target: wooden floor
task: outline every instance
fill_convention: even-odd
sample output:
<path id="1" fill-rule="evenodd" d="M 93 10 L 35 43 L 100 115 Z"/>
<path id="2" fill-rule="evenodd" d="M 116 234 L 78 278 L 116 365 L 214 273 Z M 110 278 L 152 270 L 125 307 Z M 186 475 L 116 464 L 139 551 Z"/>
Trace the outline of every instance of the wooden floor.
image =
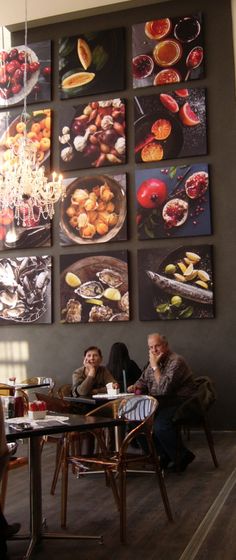
<path id="1" fill-rule="evenodd" d="M 33 555 L 34 560 L 56 559 L 65 560 L 105 560 L 109 558 L 113 560 L 207 560 L 236 560 L 235 518 L 236 514 L 236 434 L 232 432 L 214 434 L 217 455 L 220 465 L 219 469 L 214 468 L 205 439 L 201 433 L 193 433 L 188 445 L 197 457 L 184 474 L 168 474 L 165 479 L 175 521 L 172 525 L 167 522 L 154 474 L 128 475 L 128 544 L 124 546 L 119 543 L 119 520 L 110 489 L 105 487 L 103 475 L 92 475 L 77 479 L 70 473 L 70 480 L 68 514 L 68 530 L 84 534 L 96 535 L 103 534 L 105 544 L 101 545 L 96 541 L 43 540 Z M 5 513 L 9 522 L 18 521 L 22 522 L 22 530 L 27 533 L 29 518 L 29 506 L 27 469 L 23 468 L 10 474 Z M 60 483 L 54 496 L 50 495 L 49 490 L 54 466 L 55 448 L 54 444 L 47 444 L 43 451 L 43 513 L 46 518 L 49 531 L 60 530 Z M 18 560 L 23 557 L 27 541 L 9 541 L 9 552 L 11 560 Z M 26 449 L 24 444 L 21 451 Z"/>

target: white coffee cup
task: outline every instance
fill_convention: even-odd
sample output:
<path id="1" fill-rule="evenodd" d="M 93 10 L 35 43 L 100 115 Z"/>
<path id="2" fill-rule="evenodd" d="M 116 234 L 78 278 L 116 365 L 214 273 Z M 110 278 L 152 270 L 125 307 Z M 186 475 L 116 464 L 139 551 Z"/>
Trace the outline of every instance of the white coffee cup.
<path id="1" fill-rule="evenodd" d="M 113 384 L 114 383 L 110 382 L 106 384 L 107 392 L 109 396 L 111 396 L 118 395 L 119 393 L 119 389 L 117 388 L 113 388 Z"/>

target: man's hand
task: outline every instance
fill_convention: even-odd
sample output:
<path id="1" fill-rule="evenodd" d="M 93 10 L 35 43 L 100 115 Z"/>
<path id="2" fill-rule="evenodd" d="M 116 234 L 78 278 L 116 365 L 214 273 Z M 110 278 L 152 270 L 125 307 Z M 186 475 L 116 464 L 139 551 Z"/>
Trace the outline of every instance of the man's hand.
<path id="1" fill-rule="evenodd" d="M 149 351 L 149 361 L 150 365 L 154 370 L 157 367 L 160 361 L 164 354 L 163 352 L 162 352 L 158 354 L 151 351 Z"/>

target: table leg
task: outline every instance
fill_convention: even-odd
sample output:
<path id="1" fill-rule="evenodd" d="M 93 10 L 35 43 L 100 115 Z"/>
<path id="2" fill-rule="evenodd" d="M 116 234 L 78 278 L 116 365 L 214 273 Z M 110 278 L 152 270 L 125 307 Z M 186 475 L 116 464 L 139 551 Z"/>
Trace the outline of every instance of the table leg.
<path id="1" fill-rule="evenodd" d="M 30 515 L 31 537 L 29 545 L 27 550 L 24 556 L 24 560 L 28 560 L 32 553 L 35 546 L 42 537 L 42 500 L 41 477 L 41 437 L 33 437 L 29 439 L 29 461 L 30 483 Z"/>

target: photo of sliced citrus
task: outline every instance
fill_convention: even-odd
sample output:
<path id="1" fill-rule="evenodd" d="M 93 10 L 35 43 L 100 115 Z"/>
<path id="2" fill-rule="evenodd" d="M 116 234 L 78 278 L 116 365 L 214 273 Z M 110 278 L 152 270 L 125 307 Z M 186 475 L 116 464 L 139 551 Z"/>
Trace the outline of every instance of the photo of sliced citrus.
<path id="1" fill-rule="evenodd" d="M 160 71 L 155 77 L 153 83 L 153 85 L 163 85 L 163 84 L 179 82 L 181 81 L 181 75 L 179 71 L 174 68 L 168 68 Z"/>
<path id="2" fill-rule="evenodd" d="M 103 296 L 110 300 L 115 301 L 119 301 L 121 299 L 121 295 L 120 291 L 116 288 L 114 288 L 110 287 L 104 290 Z"/>
<path id="3" fill-rule="evenodd" d="M 151 39 L 158 40 L 167 36 L 170 32 L 172 27 L 171 20 L 168 18 L 164 18 L 155 20 L 152 21 L 146 22 L 145 27 L 145 33 L 147 37 Z"/>
<path id="4" fill-rule="evenodd" d="M 141 159 L 143 162 L 158 161 L 162 160 L 163 158 L 164 153 L 163 148 L 161 144 L 157 142 L 152 142 L 144 146 L 141 152 Z"/>
<path id="5" fill-rule="evenodd" d="M 165 119 L 157 119 L 153 124 L 151 129 L 152 135 L 153 133 L 157 140 L 165 140 L 169 136 L 171 132 L 172 126 L 169 120 Z"/>
<path id="6" fill-rule="evenodd" d="M 184 125 L 189 126 L 195 126 L 201 123 L 199 118 L 194 111 L 193 111 L 188 102 L 186 102 L 181 108 L 179 112 L 179 115 L 181 120 Z"/>
<path id="7" fill-rule="evenodd" d="M 62 80 L 62 89 L 69 89 L 76 88 L 80 86 L 84 85 L 92 81 L 95 77 L 95 73 L 83 72 L 77 72 L 79 73 L 75 73 L 68 76 Z"/>
<path id="8" fill-rule="evenodd" d="M 71 272 L 67 272 L 66 276 L 65 277 L 65 281 L 67 284 L 69 286 L 73 288 L 79 287 L 81 285 L 81 281 L 77 275 Z"/>

